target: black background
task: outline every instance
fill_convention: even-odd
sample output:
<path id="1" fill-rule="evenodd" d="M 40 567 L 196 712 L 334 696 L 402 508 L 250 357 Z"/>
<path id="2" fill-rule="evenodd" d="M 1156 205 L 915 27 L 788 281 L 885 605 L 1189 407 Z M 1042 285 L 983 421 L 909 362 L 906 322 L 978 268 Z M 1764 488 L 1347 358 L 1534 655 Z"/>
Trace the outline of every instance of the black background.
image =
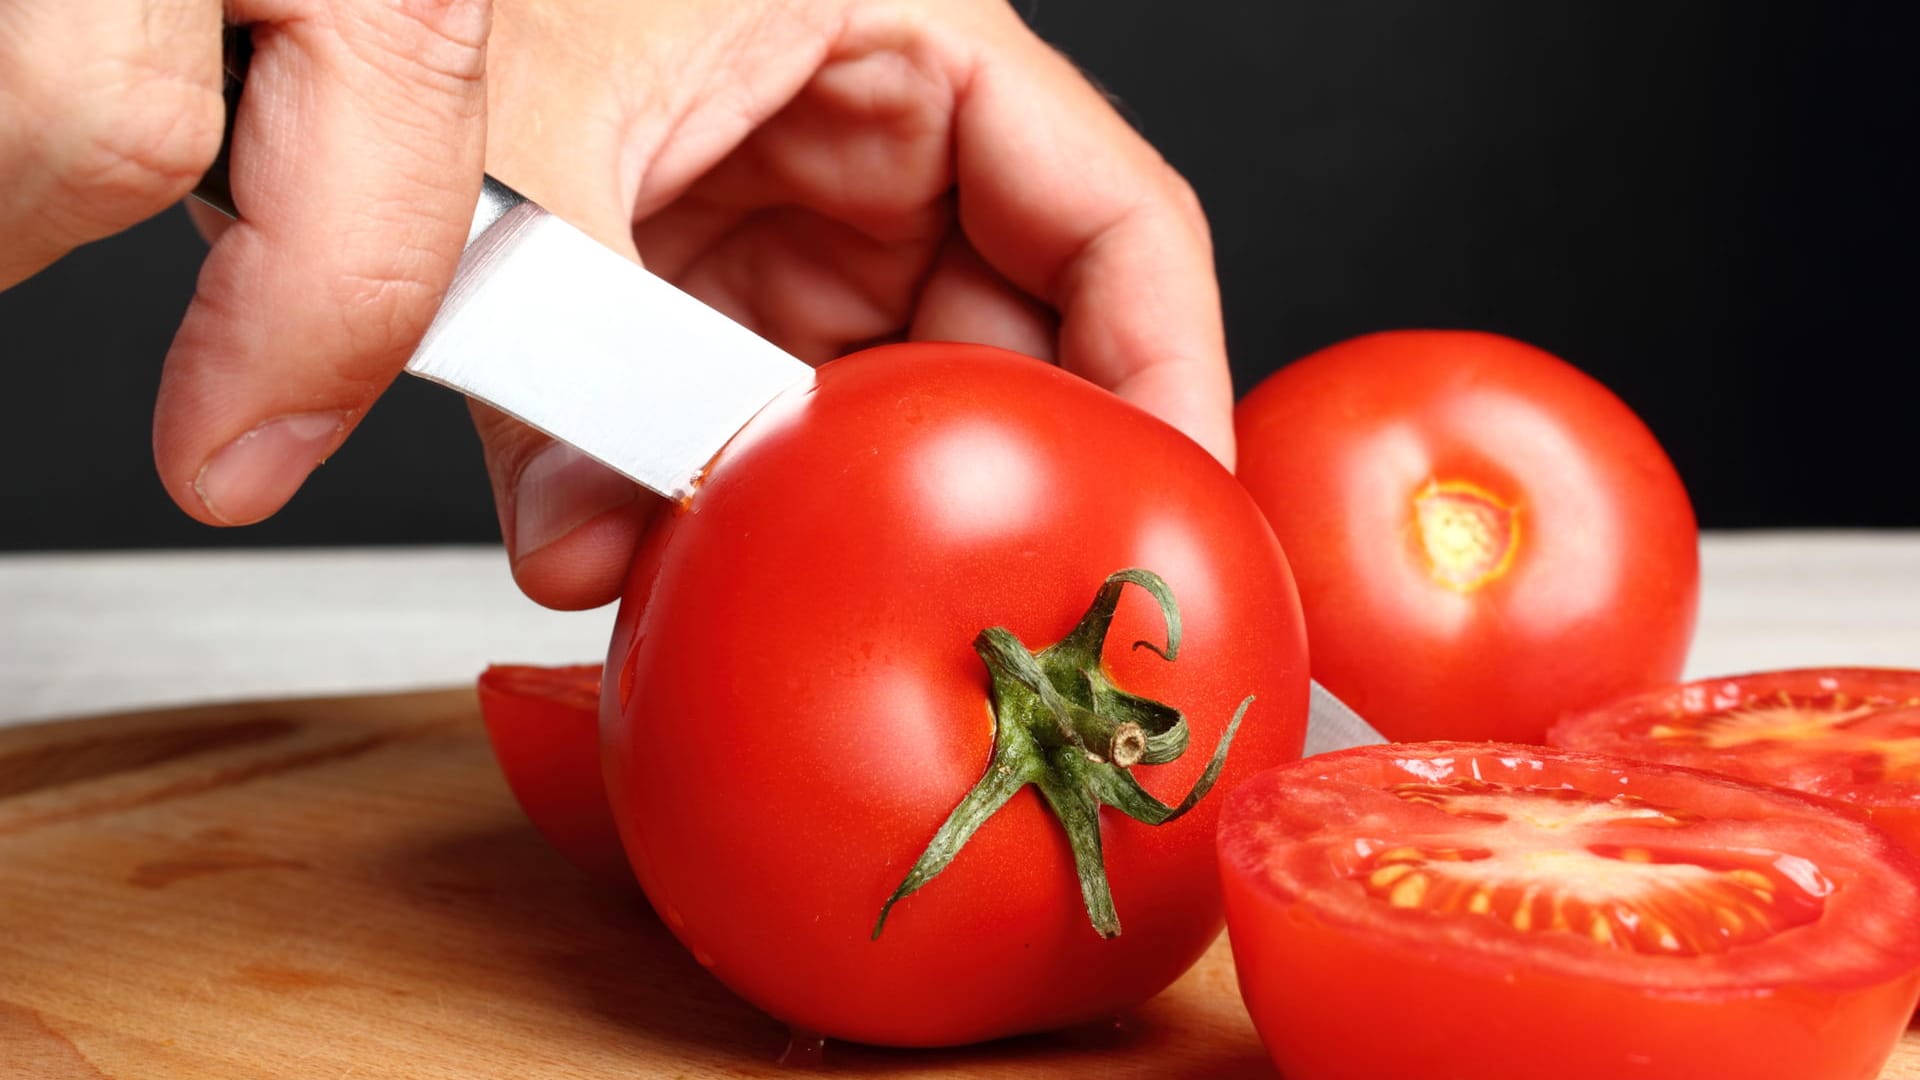
<path id="1" fill-rule="evenodd" d="M 1290 359 L 1358 332 L 1398 326 L 1463 326 L 1506 332 L 1554 351 L 1604 380 L 1644 417 L 1677 461 L 1705 526 L 1920 525 L 1916 487 L 1914 234 L 1916 91 L 1911 37 L 1897 3 L 1543 3 L 1538 0 L 1320 2 L 1020 0 L 1031 22 L 1078 61 L 1199 190 L 1213 221 L 1239 390 Z M 201 245 L 176 211 L 127 235 L 82 251 L 0 298 L 0 356 L 8 397 L 0 438 L 7 496 L 0 504 L 0 547 L 11 549 L 492 539 L 498 535 L 474 438 L 457 397 L 404 379 L 280 518 L 252 530 L 208 530 L 175 511 L 151 473 L 148 416 L 166 341 L 188 297 Z"/>

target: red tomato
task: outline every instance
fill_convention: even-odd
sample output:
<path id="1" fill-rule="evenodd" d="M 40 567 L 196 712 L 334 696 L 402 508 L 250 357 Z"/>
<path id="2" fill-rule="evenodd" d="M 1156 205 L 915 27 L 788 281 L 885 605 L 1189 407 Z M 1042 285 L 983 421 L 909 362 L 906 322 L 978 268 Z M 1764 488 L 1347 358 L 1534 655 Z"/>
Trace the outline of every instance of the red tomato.
<path id="1" fill-rule="evenodd" d="M 492 665 L 477 680 L 481 711 L 496 758 L 517 801 L 543 837 L 568 860 L 599 879 L 631 887 L 633 879 L 606 798 L 600 767 L 597 728 L 601 664 L 563 667 Z"/>
<path id="2" fill-rule="evenodd" d="M 1537 1080 L 1700 1080 L 1871 1080 L 1891 1053 L 1920 995 L 1920 861 L 1877 829 L 1794 794 L 1700 772 L 1567 751 L 1499 744 L 1384 745 L 1317 757 L 1261 775 L 1230 794 L 1221 815 L 1219 846 L 1229 928 L 1242 991 L 1266 1047 L 1287 1080 Z"/>
<path id="3" fill-rule="evenodd" d="M 831 1037 L 894 1045 L 959 1044 L 1110 1016 L 1162 990 L 1201 954 L 1221 927 L 1211 841 L 1215 799 L 1205 797 L 1184 818 L 1153 828 L 1089 804 L 1068 806 L 1103 867 L 1122 934 L 1096 933 L 1065 829 L 1032 785 L 1013 790 L 939 875 L 877 919 L 969 792 L 1020 777 L 1000 756 L 1013 679 L 989 680 L 975 637 L 1005 627 L 1023 656 L 1066 637 L 1113 571 L 1141 567 L 1161 576 L 1177 600 L 1181 639 L 1172 662 L 1157 655 L 1169 629 L 1147 588 L 1122 588 L 1105 652 L 1095 644 L 1091 670 L 1059 675 L 1051 693 L 1080 700 L 1099 693 L 1104 715 L 1163 716 L 1115 687 L 1182 709 L 1194 750 L 1130 774 L 1159 799 L 1175 803 L 1197 783 L 1228 722 L 1252 695 L 1219 786 L 1300 753 L 1306 701 L 1304 630 L 1285 558 L 1246 492 L 1198 446 L 1146 414 L 1054 367 L 987 347 L 919 344 L 874 349 L 827 364 L 810 390 L 777 400 L 721 454 L 693 499 L 651 533 L 630 577 L 608 662 L 619 677 L 603 701 L 603 749 L 613 806 L 640 881 L 672 931 L 728 986 L 779 1019 Z M 1094 771 L 1119 786 L 1128 773 L 1039 729 L 1049 768 Z M 1105 723 L 1085 708 L 1075 722 Z"/>
<path id="4" fill-rule="evenodd" d="M 1712 679 L 1637 695 L 1561 721 L 1549 734 L 1551 744 L 1703 769 L 1790 788 L 1862 810 L 1878 825 L 1920 853 L 1920 671 L 1865 669 L 1815 669 Z"/>
<path id="5" fill-rule="evenodd" d="M 1494 738 L 1536 742 L 1560 714 L 1678 679 L 1692 634 L 1698 590 L 1696 526 L 1682 483 L 1654 438 L 1629 409 L 1596 381 L 1538 349 L 1496 335 L 1451 331 L 1402 331 L 1358 337 L 1287 366 L 1247 396 L 1237 410 L 1241 478 L 1271 520 L 1297 576 L 1313 648 L 1314 676 L 1392 739 Z"/>

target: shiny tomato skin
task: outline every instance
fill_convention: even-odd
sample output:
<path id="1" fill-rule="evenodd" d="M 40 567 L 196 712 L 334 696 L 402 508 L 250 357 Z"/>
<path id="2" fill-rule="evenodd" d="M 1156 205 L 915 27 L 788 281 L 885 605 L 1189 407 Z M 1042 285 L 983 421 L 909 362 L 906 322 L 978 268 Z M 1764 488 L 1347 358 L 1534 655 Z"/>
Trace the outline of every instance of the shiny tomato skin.
<path id="1" fill-rule="evenodd" d="M 1304 735 L 1307 674 L 1303 622 L 1283 554 L 1245 491 L 1195 443 L 1059 368 L 983 346 L 916 344 L 873 349 L 826 364 L 812 389 L 777 400 L 723 452 L 690 502 L 652 532 L 634 565 L 612 643 L 603 709 L 604 769 L 630 859 L 655 908 L 694 956 L 732 989 L 779 1019 L 829 1037 L 892 1045 L 956 1045 L 1111 1016 L 1156 994 L 1201 955 L 1222 925 L 1211 841 L 1217 795 L 1264 766 L 1298 757 Z M 1193 735 L 1185 756 L 1133 774 L 1160 799 L 1177 802 L 1195 781 L 1240 700 L 1255 695 L 1214 793 L 1183 818 L 1154 829 L 1102 810 L 1104 856 L 1123 933 L 1105 941 L 1090 926 L 1061 826 L 1030 786 L 988 820 L 945 872 L 894 908 L 878 940 L 871 936 L 883 903 L 988 762 L 993 733 L 986 670 L 970 645 L 980 629 L 1002 625 L 1037 650 L 1072 628 L 1108 574 L 1132 566 L 1162 574 L 1178 600 L 1185 638 L 1174 663 L 1129 643 L 1166 640 L 1158 610 L 1135 588 L 1123 595 L 1103 659 L 1117 685 L 1185 710 Z"/>
<path id="2" fill-rule="evenodd" d="M 483 719 L 495 757 L 517 802 L 544 838 L 569 861 L 601 881 L 631 889 L 633 882 L 601 780 L 597 726 L 601 676 L 600 663 L 566 666 L 492 665 L 481 674 L 476 685 Z"/>
<path id="3" fill-rule="evenodd" d="M 1370 1080 L 1414 1076 L 1427 1080 L 1694 1080 L 1707 1076 L 1749 1080 L 1871 1080 L 1879 1074 L 1920 998 L 1920 942 L 1907 930 L 1920 915 L 1920 861 L 1869 825 L 1789 793 L 1700 772 L 1534 746 L 1434 743 L 1371 747 L 1309 759 L 1254 778 L 1230 795 L 1220 821 L 1221 873 L 1239 985 L 1263 1041 L 1287 1080 Z M 1431 776 L 1434 759 L 1450 759 L 1461 774 L 1474 762 L 1485 776 L 1525 770 L 1528 782 L 1630 792 L 1753 832 L 1774 830 L 1836 883 L 1818 920 L 1715 957 L 1610 954 L 1577 935 L 1522 934 L 1484 915 L 1392 909 L 1332 871 L 1313 879 L 1302 838 L 1323 827 L 1334 852 L 1368 828 L 1419 830 L 1389 809 L 1369 822 L 1370 807 L 1358 800 L 1342 810 L 1306 809 L 1300 793 L 1322 787 L 1322 798 L 1339 804 L 1343 782 L 1374 788 L 1395 768 L 1416 784 Z"/>
<path id="4" fill-rule="evenodd" d="M 1547 734 L 1550 745 L 1706 770 L 1795 790 L 1859 813 L 1920 854 L 1920 671 L 1900 669 L 1821 668 L 1775 671 L 1705 679 L 1634 695 L 1562 718 Z M 1836 721 L 1831 729 L 1817 724 L 1796 736 L 1773 723 L 1775 738 L 1762 738 L 1755 722 L 1784 707 L 1788 723 L 1825 715 Z M 1720 739 L 1701 739 L 1702 724 L 1718 727 Z M 1746 715 L 1748 739 L 1727 737 L 1740 733 L 1739 716 Z"/>
<path id="5" fill-rule="evenodd" d="M 1698 594 L 1697 531 L 1688 497 L 1671 463 L 1644 424 L 1601 384 L 1544 351 L 1498 335 L 1462 331 L 1395 331 L 1357 337 L 1285 366 L 1238 405 L 1239 475 L 1268 516 L 1291 562 L 1306 610 L 1315 677 L 1393 739 L 1470 738 L 1536 742 L 1560 714 L 1677 679 L 1692 637 Z M 1485 559 L 1451 577 L 1426 540 L 1423 499 L 1451 490 L 1504 523 Z"/>

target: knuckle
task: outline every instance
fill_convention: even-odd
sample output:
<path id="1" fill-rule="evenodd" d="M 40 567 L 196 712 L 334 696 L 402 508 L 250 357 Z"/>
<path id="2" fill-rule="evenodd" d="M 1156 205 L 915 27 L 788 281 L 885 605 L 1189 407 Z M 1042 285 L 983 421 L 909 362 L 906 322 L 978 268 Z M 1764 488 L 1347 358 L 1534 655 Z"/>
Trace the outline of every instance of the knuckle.
<path id="1" fill-rule="evenodd" d="M 368 7 L 368 19 L 345 31 L 362 56 L 379 69 L 400 76 L 404 82 L 458 94 L 476 90 L 484 75 L 491 6 L 486 0 L 383 0 Z"/>
<path id="2" fill-rule="evenodd" d="M 224 132 L 224 107 L 218 91 L 176 75 L 122 71 L 90 94 L 78 96 L 52 124 L 54 178 L 62 196 L 90 217 L 115 218 L 126 224 L 159 211 L 187 194 L 211 166 L 219 152 Z"/>
<path id="3" fill-rule="evenodd" d="M 1209 234 L 1210 226 L 1204 205 L 1197 191 L 1187 179 L 1170 165 L 1165 165 L 1162 192 L 1166 203 L 1181 222 L 1203 235 Z"/>

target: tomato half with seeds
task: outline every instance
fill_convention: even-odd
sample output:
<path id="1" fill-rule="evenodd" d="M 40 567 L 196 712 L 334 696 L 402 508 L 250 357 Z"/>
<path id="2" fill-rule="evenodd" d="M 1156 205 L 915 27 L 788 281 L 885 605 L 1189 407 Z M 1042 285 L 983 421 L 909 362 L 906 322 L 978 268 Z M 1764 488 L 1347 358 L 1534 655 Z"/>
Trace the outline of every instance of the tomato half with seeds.
<path id="1" fill-rule="evenodd" d="M 631 888 L 633 880 L 607 800 L 599 763 L 598 719 L 602 668 L 599 663 L 567 666 L 491 665 L 479 677 L 477 686 L 482 715 L 494 754 L 517 802 L 544 838 L 569 861 L 600 880 Z"/>
<path id="2" fill-rule="evenodd" d="M 688 503 L 663 516 L 636 557 L 610 649 L 602 747 L 613 808 L 639 880 L 671 931 L 725 984 L 778 1019 L 832 1038 L 896 1045 L 956 1045 L 1111 1017 L 1160 991 L 1200 957 L 1222 925 L 1212 840 L 1218 794 L 1262 768 L 1300 754 L 1308 688 L 1304 626 L 1281 548 L 1242 486 L 1200 447 L 1160 421 L 1055 366 L 983 346 L 914 343 L 859 352 L 821 367 L 812 387 L 776 400 L 724 450 Z"/>
<path id="3" fill-rule="evenodd" d="M 1873 826 L 1792 793 L 1696 771 L 1556 749 L 1496 744 L 1427 743 L 1378 746 L 1320 756 L 1264 773 L 1231 794 L 1221 813 L 1219 847 L 1228 921 L 1242 992 L 1264 1042 L 1287 1080 L 1535 1080 L 1699 1080 L 1871 1080 L 1892 1051 L 1920 994 L 1920 861 Z"/>
<path id="4" fill-rule="evenodd" d="M 1498 335 L 1458 331 L 1396 331 L 1355 338 L 1285 366 L 1236 407 L 1240 476 L 1271 521 L 1296 573 L 1308 622 L 1315 677 L 1392 739 L 1475 738 L 1536 742 L 1561 714 L 1678 680 L 1693 631 L 1698 589 L 1697 528 L 1681 479 L 1649 430 L 1624 403 L 1595 380 L 1544 351 Z"/>
<path id="5" fill-rule="evenodd" d="M 1709 679 L 1634 696 L 1561 720 L 1548 734 L 1553 745 L 1704 769 L 1790 788 L 1861 810 L 1876 824 L 1920 853 L 1920 671 L 1889 669 L 1803 669 Z"/>

